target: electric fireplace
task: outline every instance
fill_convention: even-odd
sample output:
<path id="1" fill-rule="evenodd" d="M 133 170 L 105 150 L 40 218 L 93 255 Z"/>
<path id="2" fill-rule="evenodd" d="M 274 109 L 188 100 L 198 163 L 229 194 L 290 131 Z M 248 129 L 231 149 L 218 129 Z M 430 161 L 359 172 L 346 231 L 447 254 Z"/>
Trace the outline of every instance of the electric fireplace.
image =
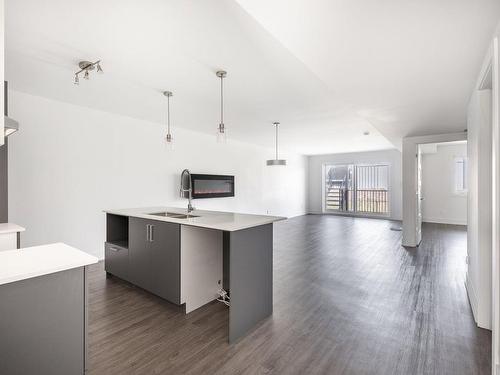
<path id="1" fill-rule="evenodd" d="M 206 198 L 233 197 L 234 195 L 234 176 L 224 175 L 195 174 L 191 174 L 192 182 L 192 199 Z"/>

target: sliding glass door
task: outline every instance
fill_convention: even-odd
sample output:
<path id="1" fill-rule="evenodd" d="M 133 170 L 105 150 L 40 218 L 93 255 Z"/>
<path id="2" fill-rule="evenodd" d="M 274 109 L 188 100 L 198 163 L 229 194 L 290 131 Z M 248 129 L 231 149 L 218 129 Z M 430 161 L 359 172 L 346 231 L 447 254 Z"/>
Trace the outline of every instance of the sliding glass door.
<path id="1" fill-rule="evenodd" d="M 326 205 L 325 209 L 329 211 L 333 211 L 354 212 L 354 178 L 355 174 L 353 165 L 332 165 L 325 168 L 326 174 L 325 178 L 326 184 L 326 197 L 325 201 Z"/>
<path id="2" fill-rule="evenodd" d="M 325 212 L 332 212 L 354 213 L 376 215 L 389 215 L 389 165 L 385 164 L 345 164 L 343 165 L 325 165 Z"/>

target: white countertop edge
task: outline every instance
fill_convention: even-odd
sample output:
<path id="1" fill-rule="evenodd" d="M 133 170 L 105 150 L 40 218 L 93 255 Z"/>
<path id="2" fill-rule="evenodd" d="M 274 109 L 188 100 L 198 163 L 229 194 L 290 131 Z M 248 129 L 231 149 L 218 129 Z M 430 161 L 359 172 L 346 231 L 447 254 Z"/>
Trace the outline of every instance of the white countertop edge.
<path id="1" fill-rule="evenodd" d="M 194 210 L 191 214 L 200 216 L 192 219 L 177 219 L 169 217 L 151 215 L 143 212 L 160 212 L 164 211 L 181 213 L 186 214 L 186 209 L 175 207 L 146 207 L 144 208 L 110 209 L 102 211 L 109 214 L 154 220 L 204 228 L 231 232 L 273 223 L 277 221 L 287 220 L 286 217 L 266 215 L 250 214 L 218 211 L 200 210 Z M 205 222 L 211 219 L 225 219 L 228 221 L 223 221 Z M 234 217 L 241 220 L 248 220 L 248 222 L 242 222 L 234 219 Z M 233 221 L 231 223 L 231 217 L 233 217 Z M 199 220 L 206 220 L 204 222 Z"/>
<path id="2" fill-rule="evenodd" d="M 25 228 L 13 223 L 0 223 L 0 234 L 7 234 L 11 233 L 24 232 L 25 230 Z"/>
<path id="3" fill-rule="evenodd" d="M 0 251 L 0 285 L 11 283 L 63 271 L 86 266 L 98 262 L 98 258 L 63 243 L 55 243 L 53 244 L 43 245 L 4 251 Z"/>

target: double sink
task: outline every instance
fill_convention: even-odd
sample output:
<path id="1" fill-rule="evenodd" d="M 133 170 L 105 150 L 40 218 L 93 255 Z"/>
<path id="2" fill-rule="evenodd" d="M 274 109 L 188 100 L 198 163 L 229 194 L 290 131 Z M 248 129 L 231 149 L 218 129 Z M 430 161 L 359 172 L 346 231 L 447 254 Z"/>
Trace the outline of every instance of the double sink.
<path id="1" fill-rule="evenodd" d="M 178 219 L 186 219 L 200 217 L 196 215 L 195 215 L 171 212 L 158 212 L 156 213 L 150 213 L 149 215 L 165 217 L 168 217 Z"/>

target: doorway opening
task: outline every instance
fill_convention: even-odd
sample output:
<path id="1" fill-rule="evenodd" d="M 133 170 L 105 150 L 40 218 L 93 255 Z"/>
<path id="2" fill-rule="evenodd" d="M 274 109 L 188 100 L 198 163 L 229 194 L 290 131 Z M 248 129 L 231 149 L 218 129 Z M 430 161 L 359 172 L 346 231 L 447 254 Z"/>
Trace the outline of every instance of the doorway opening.
<path id="1" fill-rule="evenodd" d="M 468 163 L 467 140 L 460 141 L 420 144 L 418 153 L 420 158 L 417 179 L 418 183 L 417 192 L 418 197 L 417 210 L 418 222 L 457 225 L 467 225 L 468 187 Z"/>

